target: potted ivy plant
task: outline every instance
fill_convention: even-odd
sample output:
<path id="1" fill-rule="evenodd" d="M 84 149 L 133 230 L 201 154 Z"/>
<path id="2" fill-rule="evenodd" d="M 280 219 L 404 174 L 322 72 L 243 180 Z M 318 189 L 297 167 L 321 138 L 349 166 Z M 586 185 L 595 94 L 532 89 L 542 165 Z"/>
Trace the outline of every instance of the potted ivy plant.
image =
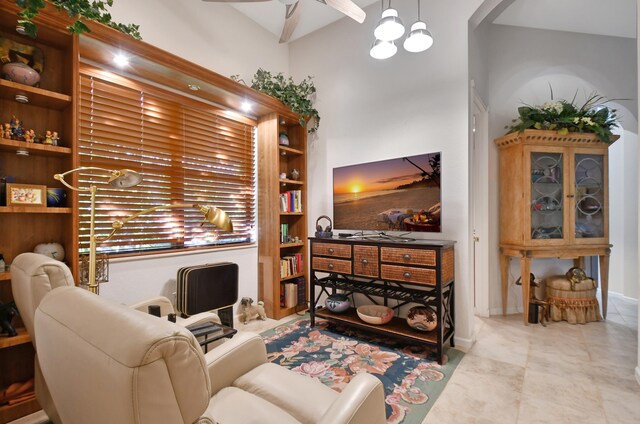
<path id="1" fill-rule="evenodd" d="M 307 129 L 309 134 L 315 133 L 319 126 L 320 117 L 318 112 L 313 106 L 313 98 L 316 92 L 311 76 L 307 77 L 297 84 L 294 81 L 291 77 L 286 78 L 282 73 L 274 74 L 259 67 L 253 78 L 250 87 L 278 99 L 295 113 L 299 115 L 299 121 L 302 126 L 312 123 Z M 230 77 L 235 81 L 245 83 L 237 74 Z"/>
<path id="2" fill-rule="evenodd" d="M 139 25 L 131 24 L 124 24 L 113 22 L 110 14 L 106 8 L 113 6 L 113 0 L 47 0 L 52 4 L 60 11 L 65 10 L 71 18 L 75 18 L 75 21 L 67 28 L 71 33 L 78 34 L 85 32 L 90 32 L 89 28 L 83 21 L 87 19 L 101 23 L 111 27 L 131 36 L 136 39 L 141 39 L 139 31 Z M 14 0 L 21 9 L 18 13 L 19 18 L 18 22 L 18 26 L 22 27 L 23 32 L 33 38 L 37 37 L 37 27 L 33 20 L 37 15 L 46 5 L 45 0 Z"/>

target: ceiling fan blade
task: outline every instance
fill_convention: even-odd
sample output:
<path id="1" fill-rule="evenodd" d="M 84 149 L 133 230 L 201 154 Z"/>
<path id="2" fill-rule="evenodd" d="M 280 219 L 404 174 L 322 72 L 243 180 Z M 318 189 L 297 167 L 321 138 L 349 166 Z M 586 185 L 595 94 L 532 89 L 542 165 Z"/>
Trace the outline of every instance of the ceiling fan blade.
<path id="1" fill-rule="evenodd" d="M 366 14 L 363 10 L 352 1 L 350 0 L 317 0 L 337 10 L 356 21 L 361 24 L 365 20 Z"/>
<path id="2" fill-rule="evenodd" d="M 298 1 L 294 3 L 286 6 L 285 22 L 284 25 L 279 42 L 280 43 L 284 43 L 288 41 L 293 33 L 298 23 L 300 16 L 301 7 L 301 3 L 302 2 Z"/>

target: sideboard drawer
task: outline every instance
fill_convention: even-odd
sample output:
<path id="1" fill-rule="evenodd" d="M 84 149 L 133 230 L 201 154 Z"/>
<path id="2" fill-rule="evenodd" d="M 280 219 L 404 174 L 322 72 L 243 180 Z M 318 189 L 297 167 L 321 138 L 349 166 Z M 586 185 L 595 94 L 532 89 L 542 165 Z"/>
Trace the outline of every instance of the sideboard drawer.
<path id="1" fill-rule="evenodd" d="M 372 246 L 354 245 L 354 275 L 378 278 L 378 265 L 379 261 L 378 248 L 377 246 Z"/>
<path id="2" fill-rule="evenodd" d="M 351 245 L 344 244 L 330 243 L 321 243 L 314 242 L 312 245 L 312 255 L 317 255 L 338 257 L 345 258 L 351 258 Z"/>
<path id="3" fill-rule="evenodd" d="M 315 270 L 319 270 L 323 271 L 340 273 L 351 274 L 351 261 L 330 258 L 312 257 L 312 268 Z"/>
<path id="4" fill-rule="evenodd" d="M 382 264 L 381 267 L 381 278 L 385 280 L 391 280 L 414 283 L 435 286 L 437 281 L 436 275 L 436 271 L 433 269 L 420 268 L 400 266 Z"/>
<path id="5" fill-rule="evenodd" d="M 381 260 L 384 262 L 389 262 L 412 265 L 435 266 L 436 264 L 436 254 L 435 250 L 423 249 L 381 247 Z"/>

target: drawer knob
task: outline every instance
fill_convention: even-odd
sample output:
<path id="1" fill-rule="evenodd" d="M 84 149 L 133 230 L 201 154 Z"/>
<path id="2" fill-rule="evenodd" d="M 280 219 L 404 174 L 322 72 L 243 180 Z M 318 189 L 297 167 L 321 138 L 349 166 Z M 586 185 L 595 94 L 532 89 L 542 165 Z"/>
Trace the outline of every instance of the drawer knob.
<path id="1" fill-rule="evenodd" d="M 329 248 L 328 251 L 331 255 L 332 254 L 334 253 L 334 249 L 333 248 Z"/>
<path id="2" fill-rule="evenodd" d="M 362 259 L 362 261 L 361 261 L 363 265 L 366 265 L 370 262 L 366 259 Z"/>
<path id="3" fill-rule="evenodd" d="M 328 267 L 329 269 L 333 269 L 334 268 L 334 264 L 330 263 L 329 262 Z"/>
<path id="4" fill-rule="evenodd" d="M 403 275 L 403 277 L 407 278 L 411 277 L 411 273 L 409 272 L 404 272 Z"/>
<path id="5" fill-rule="evenodd" d="M 404 254 L 403 257 L 405 260 L 409 260 L 411 259 L 411 255 L 409 254 Z"/>

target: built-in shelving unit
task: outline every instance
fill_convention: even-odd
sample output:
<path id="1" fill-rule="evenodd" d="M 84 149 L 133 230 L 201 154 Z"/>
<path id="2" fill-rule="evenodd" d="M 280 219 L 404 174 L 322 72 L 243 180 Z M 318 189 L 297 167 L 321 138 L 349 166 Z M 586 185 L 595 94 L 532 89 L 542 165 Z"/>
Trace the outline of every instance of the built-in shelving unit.
<path id="1" fill-rule="evenodd" d="M 74 66 L 77 39 L 65 32 L 64 27 L 52 28 L 44 17 L 38 20 L 39 36 L 35 39 L 19 34 L 15 29 L 17 21 L 16 5 L 5 1 L 0 7 L 0 37 L 13 42 L 38 48 L 43 54 L 43 68 L 38 86 L 30 86 L 17 82 L 0 79 L 0 124 L 9 123 L 14 116 L 20 120 L 25 130 L 32 129 L 39 135 L 43 135 L 48 131 L 57 131 L 60 136 L 60 145 L 56 146 L 28 142 L 18 139 L 0 138 L 0 177 L 7 177 L 8 182 L 59 188 L 63 186 L 52 176 L 73 168 L 75 163 L 74 148 L 75 137 L 74 124 L 75 105 Z M 20 205 L 6 206 L 6 199 L 0 199 L 0 253 L 9 267 L 15 257 L 24 252 L 31 252 L 40 243 L 56 242 L 63 245 L 68 257 L 67 262 L 72 271 L 76 272 L 77 233 L 72 206 L 74 198 L 73 193 L 67 192 L 68 197 L 66 207 L 55 207 Z M 0 392 L 13 383 L 23 382 L 33 377 L 34 350 L 31 341 L 31 337 L 22 326 L 21 320 L 17 317 L 12 320 L 18 332 L 15 337 L 0 336 Z M 32 399 L 0 406 L 0 423 L 11 421 L 40 409 L 37 401 Z M 0 302 L 12 301 L 11 274 L 10 269 L 0 273 Z"/>
<path id="2" fill-rule="evenodd" d="M 260 297 L 265 303 L 265 310 L 270 317 L 278 319 L 307 308 L 308 297 L 307 242 L 307 207 L 306 202 L 307 190 L 306 167 L 306 129 L 300 125 L 296 116 L 274 113 L 259 119 L 258 125 L 259 189 L 259 287 Z M 284 211 L 281 206 L 281 196 L 296 190 L 299 200 L 300 211 Z M 283 262 L 297 256 L 301 258 L 298 271 L 290 275 L 286 270 L 282 273 Z M 287 135 L 289 145 L 281 145 L 279 136 L 283 133 Z M 290 297 L 292 292 L 296 292 L 294 306 L 286 298 L 287 292 Z M 295 168 L 299 173 L 298 179 L 293 179 L 291 173 Z M 286 285 L 295 283 L 295 290 L 286 290 Z"/>

